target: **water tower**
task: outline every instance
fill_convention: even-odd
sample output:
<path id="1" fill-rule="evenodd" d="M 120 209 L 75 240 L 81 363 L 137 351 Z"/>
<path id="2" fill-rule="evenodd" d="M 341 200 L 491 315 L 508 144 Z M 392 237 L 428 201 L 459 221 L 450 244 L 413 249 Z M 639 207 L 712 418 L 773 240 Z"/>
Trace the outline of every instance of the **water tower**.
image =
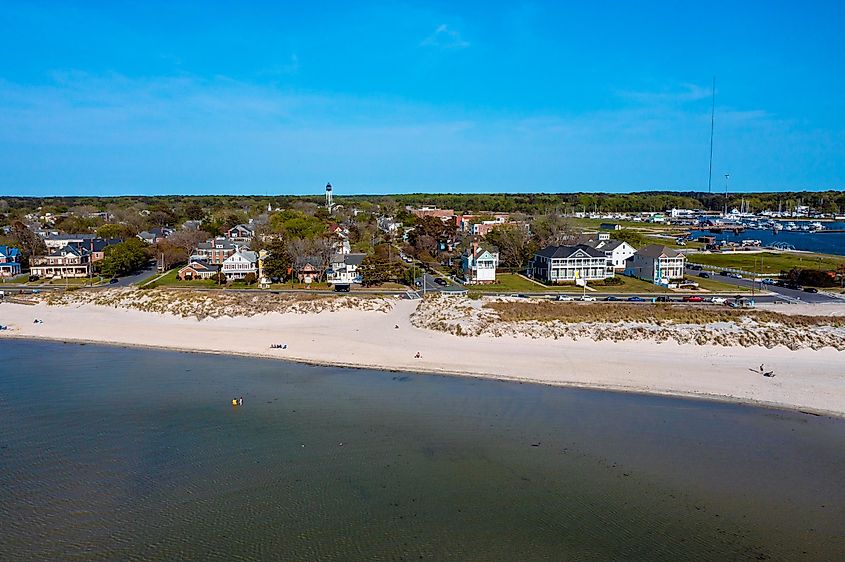
<path id="1" fill-rule="evenodd" d="M 325 188 L 326 206 L 330 213 L 332 210 L 333 205 L 332 190 L 332 185 L 329 183 L 327 183 Z"/>

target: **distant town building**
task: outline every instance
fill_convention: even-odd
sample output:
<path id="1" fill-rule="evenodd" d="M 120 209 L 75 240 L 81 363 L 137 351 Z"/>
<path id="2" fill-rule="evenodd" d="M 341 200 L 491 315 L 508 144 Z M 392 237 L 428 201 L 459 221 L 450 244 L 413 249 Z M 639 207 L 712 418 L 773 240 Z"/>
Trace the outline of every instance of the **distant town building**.
<path id="1" fill-rule="evenodd" d="M 208 241 L 199 243 L 194 253 L 202 259 L 213 265 L 221 265 L 229 257 L 234 254 L 236 250 L 245 246 L 236 243 L 228 239 L 221 237 L 217 237 Z"/>
<path id="2" fill-rule="evenodd" d="M 405 208 L 416 217 L 421 218 L 431 216 L 443 219 L 450 219 L 455 216 L 454 210 L 450 209 L 439 209 L 436 207 L 424 206 L 417 209 L 410 207 Z"/>
<path id="3" fill-rule="evenodd" d="M 683 253 L 663 245 L 652 244 L 638 250 L 626 263 L 625 274 L 652 282 L 656 284 L 665 285 L 683 278 L 685 265 L 685 257 Z"/>
<path id="4" fill-rule="evenodd" d="M 254 230 L 250 225 L 244 224 L 239 224 L 225 231 L 225 237 L 234 242 L 242 244 L 248 244 L 252 239 L 254 235 Z"/>
<path id="5" fill-rule="evenodd" d="M 542 249 L 536 253 L 529 267 L 529 275 L 548 283 L 573 282 L 577 280 L 584 280 L 588 281 L 601 280 L 614 276 L 614 269 L 604 252 L 583 244 L 572 246 L 550 246 Z"/>
<path id="6" fill-rule="evenodd" d="M 617 223 L 600 223 L 600 228 L 604 230 L 610 230 L 617 231 L 622 229 L 621 225 Z"/>
<path id="7" fill-rule="evenodd" d="M 50 250 L 62 249 L 69 244 L 82 244 L 89 241 L 97 239 L 97 234 L 47 234 L 43 236 L 46 247 Z"/>

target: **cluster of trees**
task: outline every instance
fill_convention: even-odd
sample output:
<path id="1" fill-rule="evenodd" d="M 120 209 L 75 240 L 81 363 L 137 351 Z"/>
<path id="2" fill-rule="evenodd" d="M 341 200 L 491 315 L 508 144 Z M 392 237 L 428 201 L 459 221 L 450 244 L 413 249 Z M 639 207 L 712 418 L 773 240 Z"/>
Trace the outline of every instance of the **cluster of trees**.
<path id="1" fill-rule="evenodd" d="M 816 269 L 793 268 L 789 270 L 781 272 L 781 277 L 791 283 L 817 287 L 845 287 L 845 264 L 841 264 L 835 271 L 828 271 Z"/>
<path id="2" fill-rule="evenodd" d="M 143 268 L 150 260 L 150 248 L 146 243 L 136 238 L 131 238 L 123 242 L 113 245 L 107 247 L 104 252 L 104 257 L 100 265 L 100 271 L 102 275 L 109 277 L 129 274 L 137 271 Z"/>

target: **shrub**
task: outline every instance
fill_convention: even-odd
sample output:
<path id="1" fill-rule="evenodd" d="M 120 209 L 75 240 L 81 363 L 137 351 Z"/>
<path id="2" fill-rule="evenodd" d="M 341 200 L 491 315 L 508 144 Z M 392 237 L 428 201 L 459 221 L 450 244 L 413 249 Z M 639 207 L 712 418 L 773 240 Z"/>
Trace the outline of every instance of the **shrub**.
<path id="1" fill-rule="evenodd" d="M 253 284 L 257 281 L 257 277 L 255 273 L 249 272 L 244 278 L 244 283 L 249 284 Z"/>

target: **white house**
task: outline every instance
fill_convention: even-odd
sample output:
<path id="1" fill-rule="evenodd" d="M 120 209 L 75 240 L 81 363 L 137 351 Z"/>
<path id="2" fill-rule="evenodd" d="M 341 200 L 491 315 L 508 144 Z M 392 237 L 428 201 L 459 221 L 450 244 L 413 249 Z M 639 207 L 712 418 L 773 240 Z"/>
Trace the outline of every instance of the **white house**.
<path id="1" fill-rule="evenodd" d="M 625 270 L 627 259 L 635 254 L 636 249 L 627 242 L 609 239 L 600 239 L 583 242 L 584 244 L 596 249 L 604 252 L 612 266 L 616 270 Z"/>
<path id="2" fill-rule="evenodd" d="M 243 250 L 238 249 L 222 262 L 221 272 L 224 273 L 227 279 L 232 280 L 242 279 L 250 273 L 257 275 L 258 271 L 257 265 L 258 259 L 257 253 L 253 251 Z"/>
<path id="3" fill-rule="evenodd" d="M 577 280 L 602 280 L 614 276 L 614 269 L 603 251 L 596 249 L 584 244 L 572 246 L 550 246 L 542 249 L 536 253 L 529 267 L 529 275 L 549 283 L 573 282 Z"/>
<path id="4" fill-rule="evenodd" d="M 362 278 L 359 269 L 366 255 L 362 253 L 349 253 L 347 254 L 335 254 L 331 260 L 330 268 L 327 272 L 327 282 L 334 284 L 341 284 L 362 283 Z"/>
<path id="5" fill-rule="evenodd" d="M 631 276 L 647 280 L 656 284 L 666 285 L 675 280 L 682 279 L 684 274 L 685 256 L 681 252 L 662 245 L 652 244 L 637 251 L 626 263 L 625 274 Z"/>
<path id="6" fill-rule="evenodd" d="M 473 243 L 472 247 L 468 248 L 462 257 L 462 267 L 464 278 L 467 284 L 484 284 L 496 282 L 496 273 L 499 262 L 499 255 L 498 251 L 487 250 Z"/>

